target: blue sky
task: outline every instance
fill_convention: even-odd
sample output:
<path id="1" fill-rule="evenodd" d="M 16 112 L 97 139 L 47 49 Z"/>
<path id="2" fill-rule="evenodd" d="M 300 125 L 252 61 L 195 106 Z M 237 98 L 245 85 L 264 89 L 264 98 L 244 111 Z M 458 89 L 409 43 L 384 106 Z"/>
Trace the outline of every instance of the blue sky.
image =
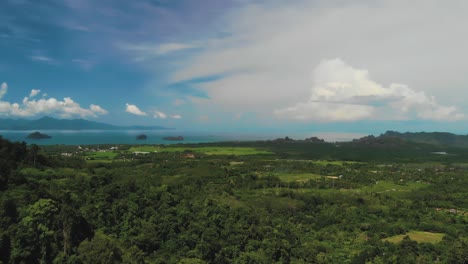
<path id="1" fill-rule="evenodd" d="M 45 115 L 66 118 L 83 118 L 116 124 L 160 125 L 182 129 L 259 132 L 266 131 L 310 133 L 334 132 L 341 133 L 380 133 L 386 130 L 413 131 L 447 131 L 467 134 L 466 118 L 467 72 L 466 48 L 468 39 L 464 31 L 468 25 L 468 5 L 463 1 L 354 1 L 296 0 L 290 1 L 264 0 L 139 0 L 135 1 L 113 0 L 96 1 L 90 0 L 2 0 L 0 6 L 0 117 L 35 119 Z"/>

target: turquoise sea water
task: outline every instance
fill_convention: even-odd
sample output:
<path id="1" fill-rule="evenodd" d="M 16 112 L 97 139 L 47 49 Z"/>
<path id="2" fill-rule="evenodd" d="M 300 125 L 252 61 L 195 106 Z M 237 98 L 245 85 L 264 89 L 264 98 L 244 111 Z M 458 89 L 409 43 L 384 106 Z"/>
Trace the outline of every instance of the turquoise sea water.
<path id="1" fill-rule="evenodd" d="M 209 142 L 232 141 L 261 140 L 273 139 L 277 137 L 273 135 L 238 133 L 218 133 L 196 132 L 187 131 L 159 130 L 142 131 L 134 130 L 125 131 L 119 130 L 104 130 L 100 131 L 92 130 L 68 131 L 58 130 L 44 130 L 38 131 L 53 137 L 49 139 L 27 139 L 27 136 L 34 131 L 12 131 L 0 130 L 0 136 L 11 141 L 24 141 L 29 144 L 48 145 L 62 144 L 67 145 L 109 144 L 166 144 L 189 143 L 202 143 Z M 168 136 L 184 136 L 184 141 L 172 141 L 162 140 Z M 147 140 L 137 140 L 136 137 L 141 134 L 147 135 Z"/>

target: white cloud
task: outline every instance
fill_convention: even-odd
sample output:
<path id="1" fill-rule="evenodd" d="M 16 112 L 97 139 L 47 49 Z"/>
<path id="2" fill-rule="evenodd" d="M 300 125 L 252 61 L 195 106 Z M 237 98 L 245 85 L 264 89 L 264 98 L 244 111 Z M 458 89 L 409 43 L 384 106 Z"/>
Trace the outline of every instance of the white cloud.
<path id="1" fill-rule="evenodd" d="M 365 1 L 297 1 L 262 1 L 236 8 L 219 22 L 225 33 L 222 38 L 206 40 L 204 46 L 179 63 L 180 67 L 171 77 L 172 82 L 180 82 L 212 76 L 221 76 L 213 81 L 195 84 L 197 88 L 206 93 L 209 99 L 194 99 L 193 103 L 207 111 L 251 112 L 261 116 L 277 116 L 294 120 L 348 121 L 364 119 L 407 119 L 460 120 L 464 115 L 453 104 L 463 104 L 462 100 L 451 95 L 456 94 L 467 94 L 463 89 L 468 83 L 464 77 L 468 67 L 468 61 L 460 59 L 460 54 L 465 54 L 468 37 L 462 30 L 468 26 L 468 2 L 446 3 L 434 1 L 381 1 L 377 3 Z M 357 67 L 349 69 L 343 66 L 336 72 L 326 69 L 327 65 L 321 65 L 317 71 L 324 72 L 311 74 L 323 59 L 339 57 Z M 370 79 L 367 72 L 359 68 L 369 69 L 377 81 L 390 85 L 384 86 Z M 396 80 L 407 85 L 390 84 Z M 331 83 L 321 87 L 325 80 Z M 429 95 L 437 96 L 436 100 Z"/>
<path id="2" fill-rule="evenodd" d="M 161 111 L 154 111 L 153 116 L 154 118 L 165 119 L 169 118 L 174 119 L 180 119 L 183 117 L 179 114 L 173 114 L 169 115 Z"/>
<path id="3" fill-rule="evenodd" d="M 37 89 L 32 89 L 30 93 L 29 98 L 35 97 L 36 95 L 40 93 L 41 90 Z"/>
<path id="4" fill-rule="evenodd" d="M 166 119 L 167 117 L 168 116 L 164 113 L 160 111 L 155 111 L 153 117 L 155 118 Z"/>
<path id="5" fill-rule="evenodd" d="M 298 103 L 286 108 L 276 110 L 275 114 L 281 118 L 306 121 L 352 121 L 366 119 L 413 119 L 418 118 L 432 120 L 460 120 L 465 116 L 453 106 L 447 106 L 439 105 L 434 98 L 427 96 L 424 92 L 412 90 L 408 86 L 400 84 L 392 84 L 387 88 L 370 79 L 368 71 L 353 68 L 340 59 L 322 61 L 315 70 L 313 76 L 314 83 L 311 89 L 311 94 L 308 101 Z"/>
<path id="6" fill-rule="evenodd" d="M 108 114 L 108 111 L 97 105 L 91 104 L 90 106 L 90 110 L 94 112 L 94 113 L 101 114 Z"/>
<path id="7" fill-rule="evenodd" d="M 0 86 L 0 98 L 1 100 L 3 96 L 7 93 L 8 85 L 6 82 L 3 82 Z"/>
<path id="8" fill-rule="evenodd" d="M 71 117 L 75 116 L 86 117 L 96 117 L 99 115 L 106 114 L 107 111 L 96 105 L 91 105 L 89 109 L 83 108 L 77 103 L 73 101 L 70 97 L 66 97 L 61 101 L 54 98 L 44 99 L 44 98 L 37 100 L 31 98 L 39 93 L 39 90 L 32 90 L 29 97 L 25 97 L 20 104 L 0 101 L 0 115 L 27 117 L 43 114 L 56 114 L 62 117 Z M 5 82 L 1 87 L 6 92 L 7 86 Z"/>
<path id="9" fill-rule="evenodd" d="M 142 116 L 146 116 L 148 114 L 142 111 L 135 105 L 129 104 L 127 102 L 126 107 L 126 112 L 136 115 Z"/>

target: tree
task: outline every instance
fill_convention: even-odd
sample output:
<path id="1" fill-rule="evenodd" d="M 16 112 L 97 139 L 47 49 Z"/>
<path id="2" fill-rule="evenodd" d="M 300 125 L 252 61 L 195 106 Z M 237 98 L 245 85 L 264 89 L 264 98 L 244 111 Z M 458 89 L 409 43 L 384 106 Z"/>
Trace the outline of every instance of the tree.
<path id="1" fill-rule="evenodd" d="M 121 251 L 117 246 L 112 238 L 98 231 L 91 240 L 86 240 L 81 243 L 78 248 L 79 258 L 84 264 L 107 264 L 122 263 L 122 255 Z"/>
<path id="2" fill-rule="evenodd" d="M 36 166 L 37 155 L 40 149 L 38 145 L 34 144 L 31 144 L 30 148 L 30 152 L 33 158 L 33 164 L 35 168 Z"/>
<path id="3" fill-rule="evenodd" d="M 12 253 L 11 259 L 16 263 L 24 262 L 27 263 L 49 263 L 56 254 L 57 248 L 57 237 L 55 233 L 59 229 L 58 224 L 57 217 L 59 210 L 56 202 L 50 199 L 41 199 L 26 209 L 26 214 L 19 223 L 13 242 Z"/>

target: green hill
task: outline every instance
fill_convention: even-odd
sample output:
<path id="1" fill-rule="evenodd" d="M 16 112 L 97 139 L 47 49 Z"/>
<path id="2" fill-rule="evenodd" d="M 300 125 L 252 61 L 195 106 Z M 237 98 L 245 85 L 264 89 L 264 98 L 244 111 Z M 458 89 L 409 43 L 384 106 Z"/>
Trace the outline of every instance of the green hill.
<path id="1" fill-rule="evenodd" d="M 378 137 L 383 138 L 397 138 L 413 142 L 420 143 L 457 147 L 461 147 L 466 148 L 468 147 L 468 135 L 458 135 L 450 133 L 444 132 L 409 132 L 403 133 L 392 131 L 388 131 Z"/>

